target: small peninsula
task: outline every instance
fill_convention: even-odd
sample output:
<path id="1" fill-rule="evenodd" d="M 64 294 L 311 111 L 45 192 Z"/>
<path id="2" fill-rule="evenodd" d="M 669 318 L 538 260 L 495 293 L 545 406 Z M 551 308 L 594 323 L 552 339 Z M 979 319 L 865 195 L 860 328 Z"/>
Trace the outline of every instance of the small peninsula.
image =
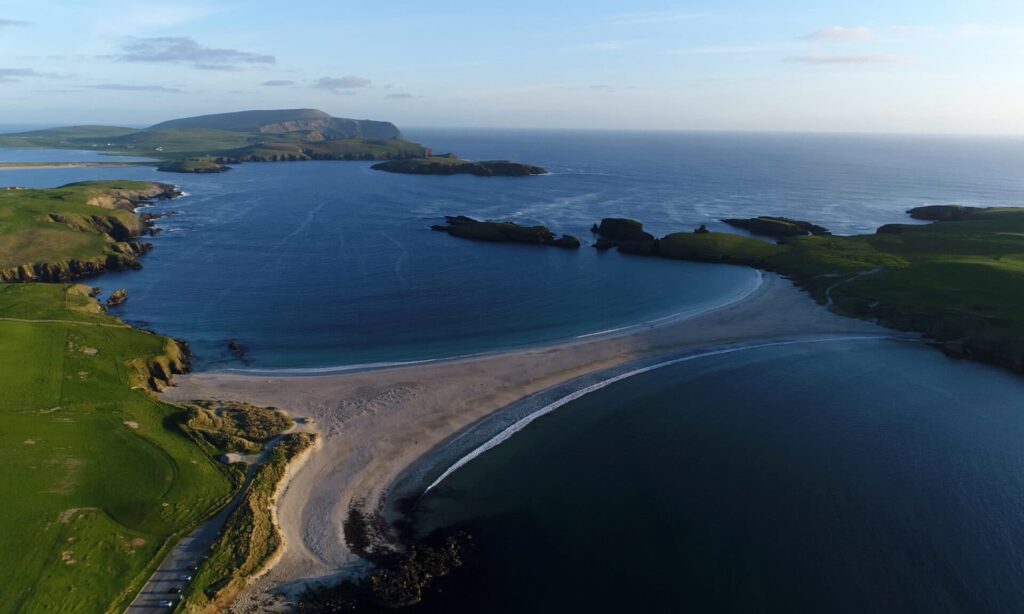
<path id="1" fill-rule="evenodd" d="M 151 217 L 141 218 L 133 212 L 139 205 L 153 200 L 173 198 L 180 193 L 170 184 L 124 181 L 95 181 L 69 184 L 59 188 L 0 190 L 0 209 L 4 214 L 4 224 L 0 225 L 0 282 L 22 282 L 31 281 L 64 282 L 108 271 L 139 268 L 138 257 L 150 250 L 150 245 L 136 240 L 151 231 L 153 221 Z"/>
<path id="2" fill-rule="evenodd" d="M 544 226 L 536 226 L 526 227 L 510 222 L 501 222 L 481 221 L 465 216 L 445 216 L 445 225 L 435 225 L 430 228 L 435 231 L 445 232 L 455 237 L 481 241 L 504 243 L 519 243 L 573 249 L 580 248 L 580 242 L 577 238 L 570 235 L 563 235 L 558 239 L 554 233 Z"/>
<path id="3" fill-rule="evenodd" d="M 820 302 L 840 314 L 875 321 L 894 329 L 921 333 L 938 342 L 949 353 L 1024 372 L 1024 315 L 1019 308 L 1024 302 L 1024 208 L 974 208 L 952 205 L 919 207 L 906 212 L 912 219 L 938 220 L 931 224 L 887 224 L 871 235 L 837 236 L 822 234 L 783 237 L 776 245 L 759 239 L 721 232 L 678 232 L 656 239 L 620 243 L 620 252 L 674 259 L 745 265 L 786 275 Z"/>
<path id="4" fill-rule="evenodd" d="M 372 168 L 379 171 L 394 173 L 424 175 L 454 175 L 465 174 L 483 177 L 523 177 L 547 174 L 546 170 L 536 166 L 501 160 L 473 162 L 459 159 L 453 155 L 403 159 L 398 159 L 376 164 Z"/>

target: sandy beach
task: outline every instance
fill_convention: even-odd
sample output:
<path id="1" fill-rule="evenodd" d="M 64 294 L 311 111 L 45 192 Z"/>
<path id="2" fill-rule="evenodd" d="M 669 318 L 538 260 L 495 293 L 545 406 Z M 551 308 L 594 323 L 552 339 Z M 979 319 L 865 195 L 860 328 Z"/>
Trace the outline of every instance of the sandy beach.
<path id="1" fill-rule="evenodd" d="M 384 499 L 397 477 L 429 452 L 483 418 L 522 399 L 578 378 L 642 360 L 726 344 L 828 336 L 888 335 L 893 333 L 873 324 L 832 314 L 784 279 L 767 273 L 760 287 L 742 300 L 687 319 L 651 326 L 625 335 L 579 339 L 563 344 L 455 360 L 336 375 L 275 377 L 221 373 L 199 373 L 176 378 L 176 386 L 165 393 L 166 400 L 221 399 L 277 406 L 298 417 L 312 417 L 323 442 L 285 487 L 278 502 L 278 516 L 287 547 L 279 562 L 238 600 L 236 611 L 248 611 L 259 606 L 270 592 L 304 585 L 312 579 L 335 577 L 359 561 L 345 547 L 341 527 L 350 504 L 357 501 L 371 509 Z"/>
<path id="2" fill-rule="evenodd" d="M 0 163 L 0 171 L 31 170 L 60 169 L 85 168 L 109 168 L 152 165 L 147 163 L 131 162 L 91 162 L 51 163 L 42 162 L 40 163 Z"/>

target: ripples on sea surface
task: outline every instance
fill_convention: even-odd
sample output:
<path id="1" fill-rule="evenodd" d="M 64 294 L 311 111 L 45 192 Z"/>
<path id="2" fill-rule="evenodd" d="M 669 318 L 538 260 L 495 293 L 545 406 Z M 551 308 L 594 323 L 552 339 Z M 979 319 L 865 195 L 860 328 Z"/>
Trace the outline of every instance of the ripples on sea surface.
<path id="1" fill-rule="evenodd" d="M 1020 203 L 1023 183 L 1024 142 L 1018 140 L 788 135 L 407 130 L 409 138 L 472 159 L 507 158 L 544 165 L 553 175 L 528 179 L 400 176 L 374 172 L 364 162 L 247 164 L 221 175 L 162 174 L 147 168 L 0 171 L 0 183 L 42 187 L 95 178 L 149 179 L 178 183 L 191 197 L 158 205 L 154 210 L 180 212 L 159 222 L 163 230 L 142 271 L 101 276 L 94 281 L 106 291 L 125 286 L 131 297 L 121 312 L 125 319 L 192 342 L 201 369 L 239 367 L 319 367 L 444 357 L 562 339 L 651 320 L 719 303 L 754 284 L 754 273 L 744 269 L 622 257 L 585 248 L 578 252 L 460 241 L 426 229 L 447 213 L 542 224 L 590 240 L 589 225 L 606 215 L 639 218 L 657 235 L 705 224 L 723 230 L 719 217 L 773 214 L 809 219 L 841 233 L 872 232 L 879 224 L 906 221 L 904 210 L 917 205 L 952 202 L 981 205 Z M 2 161 L 94 160 L 94 154 L 3 150 Z M 242 365 L 224 350 L 227 339 L 237 339 L 250 350 L 251 365 Z"/>

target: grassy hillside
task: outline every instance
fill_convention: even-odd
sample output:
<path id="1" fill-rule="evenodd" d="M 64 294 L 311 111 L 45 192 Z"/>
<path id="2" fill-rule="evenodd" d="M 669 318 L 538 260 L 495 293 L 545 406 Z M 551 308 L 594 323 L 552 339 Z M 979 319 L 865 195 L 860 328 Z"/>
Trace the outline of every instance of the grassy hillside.
<path id="1" fill-rule="evenodd" d="M 949 350 L 1024 371 L 1024 240 L 1024 208 L 974 209 L 931 225 L 891 225 L 882 227 L 877 234 L 847 237 L 815 236 L 788 238 L 776 244 L 724 233 L 676 233 L 659 240 L 655 253 L 663 257 L 750 265 L 790 276 L 819 301 L 830 304 L 837 311 L 852 316 L 875 319 L 891 327 L 922 332 L 944 342 Z"/>
<path id="2" fill-rule="evenodd" d="M 73 184 L 54 189 L 36 190 L 0 190 L 0 281 L 64 281 L 104 271 L 136 266 L 137 256 L 146 249 L 132 239 L 143 233 L 145 226 L 129 208 L 148 198 L 169 196 L 172 192 L 171 186 L 141 182 L 105 181 Z"/>
<path id="3" fill-rule="evenodd" d="M 0 284 L 0 462 L 0 491 L 5 495 L 0 515 L 0 605 L 3 612 L 119 612 L 148 575 L 172 537 L 191 529 L 227 500 L 232 486 L 223 472 L 177 428 L 186 412 L 159 402 L 143 389 L 154 376 L 181 362 L 175 344 L 162 337 L 135 330 L 102 313 L 83 287 L 58 284 Z"/>

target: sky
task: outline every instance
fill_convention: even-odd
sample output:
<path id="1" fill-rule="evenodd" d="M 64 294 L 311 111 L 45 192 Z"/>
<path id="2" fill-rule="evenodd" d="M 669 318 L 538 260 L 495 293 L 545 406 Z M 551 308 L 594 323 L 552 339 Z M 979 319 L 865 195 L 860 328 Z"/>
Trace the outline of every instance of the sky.
<path id="1" fill-rule="evenodd" d="M 1007 134 L 1024 135 L 1024 3 L 1020 0 L 748 0 L 632 1 L 581 0 L 496 2 L 447 0 L 374 2 L 283 0 L 218 1 L 0 0 L 0 123 L 146 125 L 170 118 L 254 108 L 319 108 L 337 116 L 391 120 L 401 127 L 457 127 Z"/>

